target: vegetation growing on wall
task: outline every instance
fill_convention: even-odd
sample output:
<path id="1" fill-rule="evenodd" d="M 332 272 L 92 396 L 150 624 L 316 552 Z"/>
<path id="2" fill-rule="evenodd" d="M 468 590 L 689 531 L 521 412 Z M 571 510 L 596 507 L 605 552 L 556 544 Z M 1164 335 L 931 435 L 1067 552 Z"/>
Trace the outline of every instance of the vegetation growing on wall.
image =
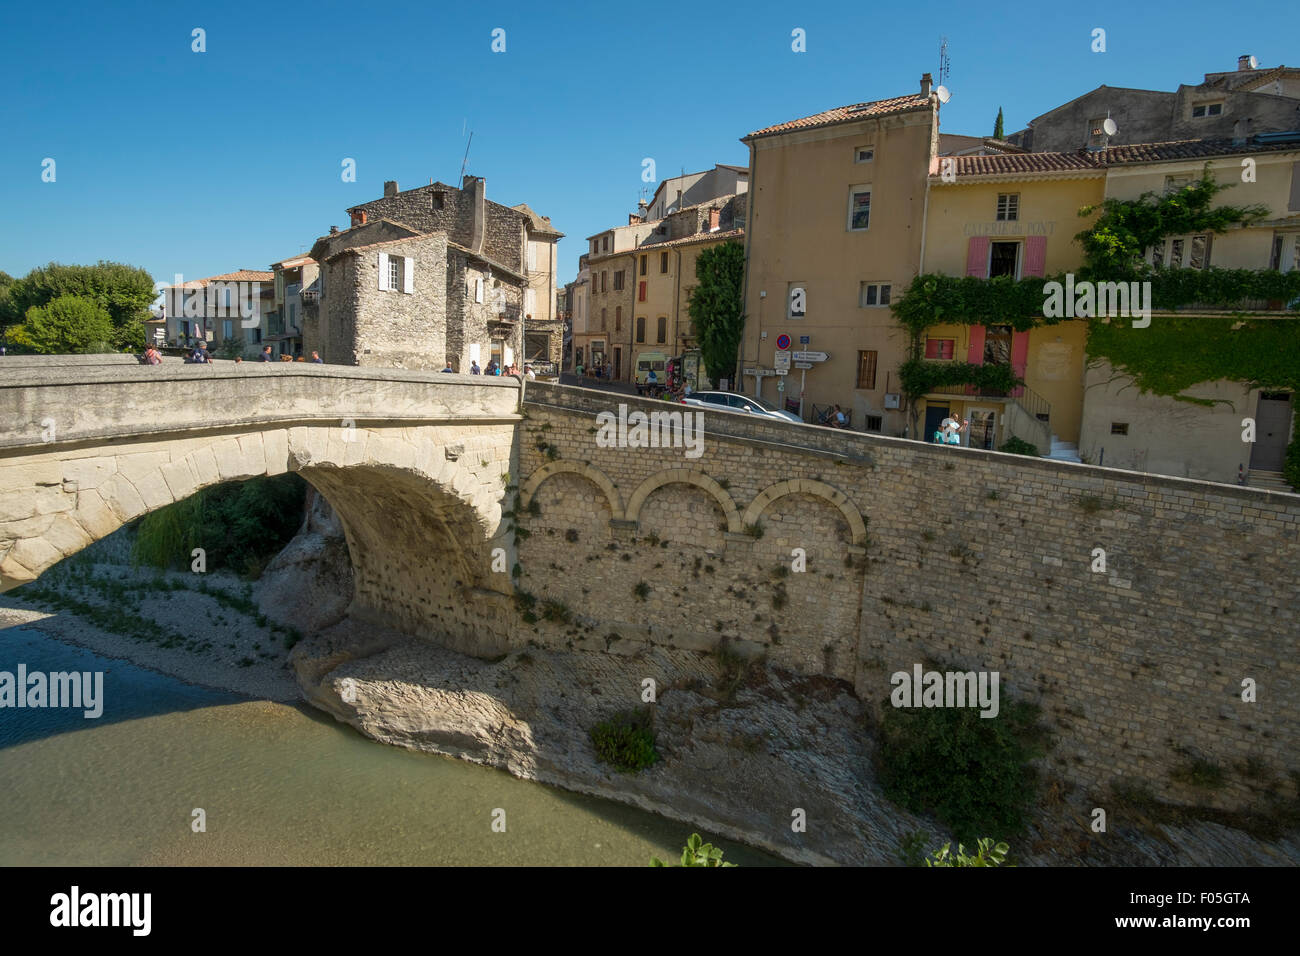
<path id="1" fill-rule="evenodd" d="M 1041 736 L 1036 726 L 1037 712 L 1030 704 L 1003 700 L 999 716 L 983 719 L 975 708 L 895 708 L 886 704 L 878 752 L 878 775 L 888 797 L 912 812 L 931 813 L 951 829 L 958 840 L 972 841 L 982 832 L 1006 837 L 1021 830 L 1035 798 L 1038 772 L 1028 762 L 1037 756 Z"/>
<path id="2" fill-rule="evenodd" d="M 1300 271 L 1155 268 L 1141 261 L 1143 251 L 1170 236 L 1215 233 L 1254 221 L 1269 212 L 1264 206 L 1211 206 L 1213 199 L 1231 185 L 1215 183 L 1207 167 L 1201 179 L 1166 195 L 1149 192 L 1131 200 L 1112 199 L 1080 210 L 1080 215 L 1101 214 L 1091 227 L 1077 234 L 1086 259 L 1076 278 L 1098 281 L 1150 281 L 1153 309 L 1166 312 L 1188 307 L 1238 310 L 1253 302 L 1300 313 Z M 1209 402 L 1181 394 L 1196 383 L 1227 380 L 1300 394 L 1300 321 L 1252 319 L 1239 314 L 1219 317 L 1159 317 L 1147 328 L 1133 329 L 1130 322 L 1090 319 L 1086 349 L 1089 360 L 1106 362 L 1135 381 L 1141 391 L 1201 404 Z M 909 359 L 900 368 L 901 389 L 912 407 L 915 427 L 917 401 L 928 392 L 944 386 L 972 384 L 986 391 L 1009 391 L 1020 383 L 1010 368 L 924 360 L 924 332 L 940 324 L 988 325 L 1005 324 L 1020 332 L 1061 321 L 1042 317 L 1045 282 L 1065 282 L 1065 276 L 986 279 L 929 274 L 917 276 L 891 309 L 911 336 Z M 1297 415 L 1297 428 L 1287 452 L 1284 474 L 1291 485 L 1300 490 L 1300 419 Z"/>

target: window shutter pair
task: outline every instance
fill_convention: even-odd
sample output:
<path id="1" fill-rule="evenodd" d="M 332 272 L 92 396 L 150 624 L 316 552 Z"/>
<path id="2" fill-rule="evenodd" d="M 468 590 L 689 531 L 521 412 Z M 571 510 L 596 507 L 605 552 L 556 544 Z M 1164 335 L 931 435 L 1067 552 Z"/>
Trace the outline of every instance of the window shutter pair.
<path id="1" fill-rule="evenodd" d="M 378 287 L 380 291 L 394 291 L 390 285 L 390 255 L 380 252 L 378 256 Z M 409 257 L 395 257 L 402 259 L 401 273 L 402 277 L 402 292 L 406 294 L 413 294 L 414 288 L 414 276 L 413 259 Z"/>

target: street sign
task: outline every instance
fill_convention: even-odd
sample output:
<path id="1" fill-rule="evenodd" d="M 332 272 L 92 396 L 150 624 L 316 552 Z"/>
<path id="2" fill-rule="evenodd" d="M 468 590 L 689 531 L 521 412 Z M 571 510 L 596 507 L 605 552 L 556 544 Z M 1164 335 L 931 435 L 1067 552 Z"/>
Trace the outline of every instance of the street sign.
<path id="1" fill-rule="evenodd" d="M 790 338 L 787 334 L 781 333 L 776 340 L 776 346 L 778 350 L 784 350 L 789 349 L 791 342 Z"/>
<path id="2" fill-rule="evenodd" d="M 774 357 L 774 367 L 777 369 L 788 369 L 790 364 L 791 354 L 789 351 L 776 351 Z"/>
<path id="3" fill-rule="evenodd" d="M 810 344 L 811 339 L 810 335 L 800 335 L 799 341 L 801 345 L 806 345 Z"/>
<path id="4" fill-rule="evenodd" d="M 778 373 L 772 369 L 747 367 L 743 369 L 743 374 L 747 376 L 760 377 L 769 377 Z"/>
<path id="5" fill-rule="evenodd" d="M 797 362 L 824 362 L 829 358 L 828 353 L 817 351 L 800 351 L 793 353 L 793 360 Z"/>
<path id="6" fill-rule="evenodd" d="M 789 373 L 789 369 L 776 369 L 775 374 L 779 376 L 784 376 Z"/>
<path id="7" fill-rule="evenodd" d="M 808 370 L 813 368 L 813 363 L 803 362 L 798 362 L 793 365 L 797 369 L 804 370 Z"/>

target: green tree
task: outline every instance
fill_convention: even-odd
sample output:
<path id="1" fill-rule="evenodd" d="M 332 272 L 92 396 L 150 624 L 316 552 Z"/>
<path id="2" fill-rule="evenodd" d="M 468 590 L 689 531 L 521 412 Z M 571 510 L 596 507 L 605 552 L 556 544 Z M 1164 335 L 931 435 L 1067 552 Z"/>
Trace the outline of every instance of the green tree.
<path id="1" fill-rule="evenodd" d="M 22 322 L 30 309 L 45 306 L 62 296 L 75 296 L 95 302 L 110 318 L 111 332 L 107 339 L 116 349 L 135 349 L 144 346 L 144 319 L 148 317 L 148 307 L 157 298 L 153 278 L 142 269 L 119 263 L 101 261 L 94 265 L 67 265 L 56 263 L 34 269 L 21 279 L 14 280 L 8 288 L 8 296 L 0 295 L 0 324 Z"/>
<path id="2" fill-rule="evenodd" d="M 1141 268 L 1141 258 L 1145 250 L 1160 243 L 1168 236 L 1202 233 L 1221 233 L 1233 225 L 1248 224 L 1269 214 L 1268 207 L 1260 204 L 1242 207 L 1223 205 L 1211 208 L 1214 198 L 1235 183 L 1216 183 L 1207 163 L 1199 180 L 1164 195 L 1149 191 L 1132 200 L 1108 199 L 1099 204 L 1082 208 L 1079 215 L 1088 216 L 1099 209 L 1101 214 L 1093 225 L 1075 236 L 1083 247 L 1087 272 L 1115 280 Z"/>
<path id="3" fill-rule="evenodd" d="M 993 138 L 998 139 L 1004 138 L 1004 122 L 1003 111 L 1000 106 L 998 112 L 995 122 L 993 133 Z"/>
<path id="4" fill-rule="evenodd" d="M 735 383 L 736 360 L 744 327 L 743 299 L 744 251 L 743 243 L 727 242 L 701 252 L 696 262 L 696 277 L 699 283 L 691 295 L 689 310 L 694 334 L 699 342 L 707 374 L 715 383 L 724 377 Z"/>
<path id="5" fill-rule="evenodd" d="M 24 323 L 8 328 L 8 339 L 17 345 L 45 354 L 88 353 L 112 351 L 111 340 L 114 332 L 109 314 L 93 300 L 73 295 L 62 295 L 44 306 L 33 306 L 26 311 Z"/>

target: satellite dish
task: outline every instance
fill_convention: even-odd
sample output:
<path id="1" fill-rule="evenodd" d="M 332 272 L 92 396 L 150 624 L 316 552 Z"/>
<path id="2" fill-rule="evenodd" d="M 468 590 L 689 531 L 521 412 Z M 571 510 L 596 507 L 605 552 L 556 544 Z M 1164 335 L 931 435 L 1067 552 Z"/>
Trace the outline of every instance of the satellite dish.
<path id="1" fill-rule="evenodd" d="M 1114 136 L 1118 128 L 1114 120 L 1108 117 L 1107 117 L 1102 124 L 1102 128 L 1107 136 Z"/>
<path id="2" fill-rule="evenodd" d="M 941 104 L 949 101 L 951 94 L 945 85 L 940 85 L 935 88 L 935 92 Z"/>
<path id="3" fill-rule="evenodd" d="M 1252 55 L 1248 58 L 1249 69 L 1253 70 L 1257 69 L 1259 61 L 1256 56 Z"/>

